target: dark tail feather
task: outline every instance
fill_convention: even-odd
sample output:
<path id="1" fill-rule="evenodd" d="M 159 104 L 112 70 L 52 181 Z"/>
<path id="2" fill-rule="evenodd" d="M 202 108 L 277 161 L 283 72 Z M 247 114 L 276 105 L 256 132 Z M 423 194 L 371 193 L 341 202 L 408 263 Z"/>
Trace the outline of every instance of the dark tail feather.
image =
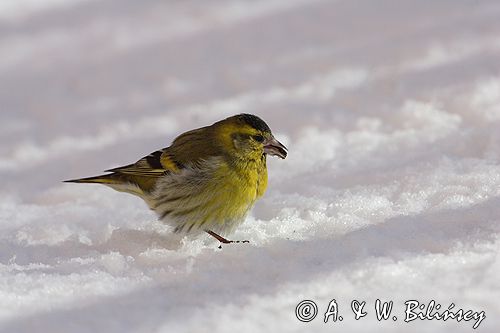
<path id="1" fill-rule="evenodd" d="M 92 177 L 78 179 L 66 180 L 63 182 L 72 183 L 87 183 L 100 184 L 108 186 L 118 191 L 133 194 L 138 196 L 144 199 L 144 187 L 141 187 L 136 180 L 126 175 L 118 173 L 111 173 L 109 174 Z M 151 187 L 155 184 L 149 184 L 149 186 L 146 182 L 143 186 L 147 186 Z"/>
<path id="2" fill-rule="evenodd" d="M 103 175 L 78 179 L 66 180 L 62 182 L 73 183 L 96 183 L 108 185 L 115 184 L 121 184 L 122 182 L 119 175 L 113 174 L 106 174 L 108 175 Z"/>

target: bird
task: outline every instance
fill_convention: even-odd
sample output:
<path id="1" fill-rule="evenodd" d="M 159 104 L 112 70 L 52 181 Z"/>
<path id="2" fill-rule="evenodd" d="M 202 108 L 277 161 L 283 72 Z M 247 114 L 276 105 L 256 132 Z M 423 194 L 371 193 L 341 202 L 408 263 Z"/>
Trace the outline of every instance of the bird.
<path id="1" fill-rule="evenodd" d="M 97 176 L 63 181 L 71 183 L 85 183 L 105 185 L 115 190 L 128 193 L 140 197 L 156 213 L 160 221 L 173 227 L 174 233 L 192 234 L 205 232 L 222 243 L 237 243 L 246 241 L 229 240 L 223 236 L 231 234 L 243 221 L 257 200 L 261 198 L 266 191 L 268 180 L 266 159 L 267 155 L 276 156 L 282 159 L 286 159 L 288 149 L 275 138 L 269 126 L 262 119 L 255 115 L 243 113 L 216 122 L 211 125 L 188 131 L 175 138 L 170 146 L 153 152 L 134 163 L 107 170 L 105 174 Z"/>

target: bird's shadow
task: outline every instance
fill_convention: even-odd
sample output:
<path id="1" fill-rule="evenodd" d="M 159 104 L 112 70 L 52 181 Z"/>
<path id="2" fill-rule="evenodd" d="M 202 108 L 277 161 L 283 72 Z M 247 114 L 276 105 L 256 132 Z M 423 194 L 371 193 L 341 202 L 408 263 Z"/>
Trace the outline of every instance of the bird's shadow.
<path id="1" fill-rule="evenodd" d="M 144 287 L 117 296 L 101 297 L 95 302 L 66 309 L 59 308 L 6 322 L 0 329 L 6 332 L 31 332 L 41 328 L 55 332 L 87 332 L 94 331 L 121 332 L 124 325 L 120 321 L 126 318 L 127 329 L 131 331 L 148 331 L 167 323 L 189 321 L 195 309 L 231 304 L 242 307 L 252 296 L 273 297 L 284 284 L 308 281 L 325 277 L 325 283 L 329 283 L 327 276 L 347 265 L 361 263 L 367 259 L 380 257 L 395 261 L 411 256 L 434 253 L 448 254 L 459 242 L 464 246 L 472 245 L 478 241 L 493 241 L 500 228 L 497 221 L 500 214 L 500 196 L 467 208 L 452 209 L 412 216 L 401 216 L 352 232 L 340 237 L 329 237 L 299 241 L 276 239 L 264 246 L 240 244 L 230 244 L 221 250 L 201 251 L 188 274 L 181 279 L 158 279 Z M 168 237 L 124 229 L 113 236 L 102 250 L 113 249 L 123 254 L 144 250 L 153 243 L 166 245 L 175 250 L 178 243 L 171 242 Z M 83 255 L 84 250 L 73 249 L 67 257 Z"/>
<path id="2" fill-rule="evenodd" d="M 28 265 L 32 263 L 47 265 L 54 265 L 61 261 L 68 260 L 73 258 L 95 256 L 96 253 L 105 254 L 112 252 L 120 253 L 121 255 L 133 257 L 152 248 L 158 248 L 175 251 L 181 249 L 183 236 L 175 234 L 166 234 L 153 231 L 119 228 L 112 231 L 111 235 L 104 241 L 93 244 L 88 244 L 79 240 L 76 235 L 56 244 L 51 245 L 45 244 L 27 244 L 21 241 L 11 240 L 4 240 L 0 242 L 0 263 L 14 262 L 20 265 Z"/>

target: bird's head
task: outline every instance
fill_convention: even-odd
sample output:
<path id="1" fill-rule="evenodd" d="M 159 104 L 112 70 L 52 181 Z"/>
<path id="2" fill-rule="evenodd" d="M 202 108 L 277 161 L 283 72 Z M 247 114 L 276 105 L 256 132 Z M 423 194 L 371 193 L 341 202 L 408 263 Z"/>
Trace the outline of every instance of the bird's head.
<path id="1" fill-rule="evenodd" d="M 215 124 L 218 134 L 222 136 L 223 140 L 224 148 L 235 156 L 241 159 L 260 159 L 265 154 L 273 155 L 285 159 L 287 155 L 287 148 L 277 140 L 274 137 L 268 125 L 261 119 L 255 115 L 247 114 L 240 114 L 223 120 Z"/>

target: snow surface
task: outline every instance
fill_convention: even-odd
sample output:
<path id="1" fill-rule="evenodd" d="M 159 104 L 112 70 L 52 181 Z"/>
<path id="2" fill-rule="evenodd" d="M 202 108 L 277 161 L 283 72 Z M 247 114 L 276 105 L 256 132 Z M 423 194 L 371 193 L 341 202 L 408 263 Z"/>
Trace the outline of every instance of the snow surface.
<path id="1" fill-rule="evenodd" d="M 405 300 L 416 299 L 426 304 L 433 298 L 445 308 L 452 303 L 465 310 L 485 311 L 487 317 L 476 331 L 497 333 L 500 326 L 500 34 L 500 2 L 495 0 L 378 0 L 141 1 L 129 0 L 81 1 L 0 0 L 0 331 L 5 332 L 302 332 L 306 331 L 471 332 L 473 322 L 429 321 L 403 322 Z M 232 238 L 251 240 L 251 244 L 219 247 L 216 241 L 205 236 L 194 239 L 178 237 L 158 222 L 140 199 L 103 187 L 60 183 L 65 179 L 98 174 L 103 170 L 128 163 L 169 144 L 177 134 L 240 112 L 259 114 L 290 149 L 287 160 L 269 159 L 269 190 Z M 308 324 L 295 319 L 295 306 L 303 299 L 315 300 L 319 307 L 318 317 Z M 377 322 L 372 307 L 376 299 L 393 302 L 398 321 Z M 330 300 L 337 299 L 344 321 L 325 324 L 321 318 Z M 368 316 L 358 321 L 352 319 L 351 300 L 367 301 Z"/>

